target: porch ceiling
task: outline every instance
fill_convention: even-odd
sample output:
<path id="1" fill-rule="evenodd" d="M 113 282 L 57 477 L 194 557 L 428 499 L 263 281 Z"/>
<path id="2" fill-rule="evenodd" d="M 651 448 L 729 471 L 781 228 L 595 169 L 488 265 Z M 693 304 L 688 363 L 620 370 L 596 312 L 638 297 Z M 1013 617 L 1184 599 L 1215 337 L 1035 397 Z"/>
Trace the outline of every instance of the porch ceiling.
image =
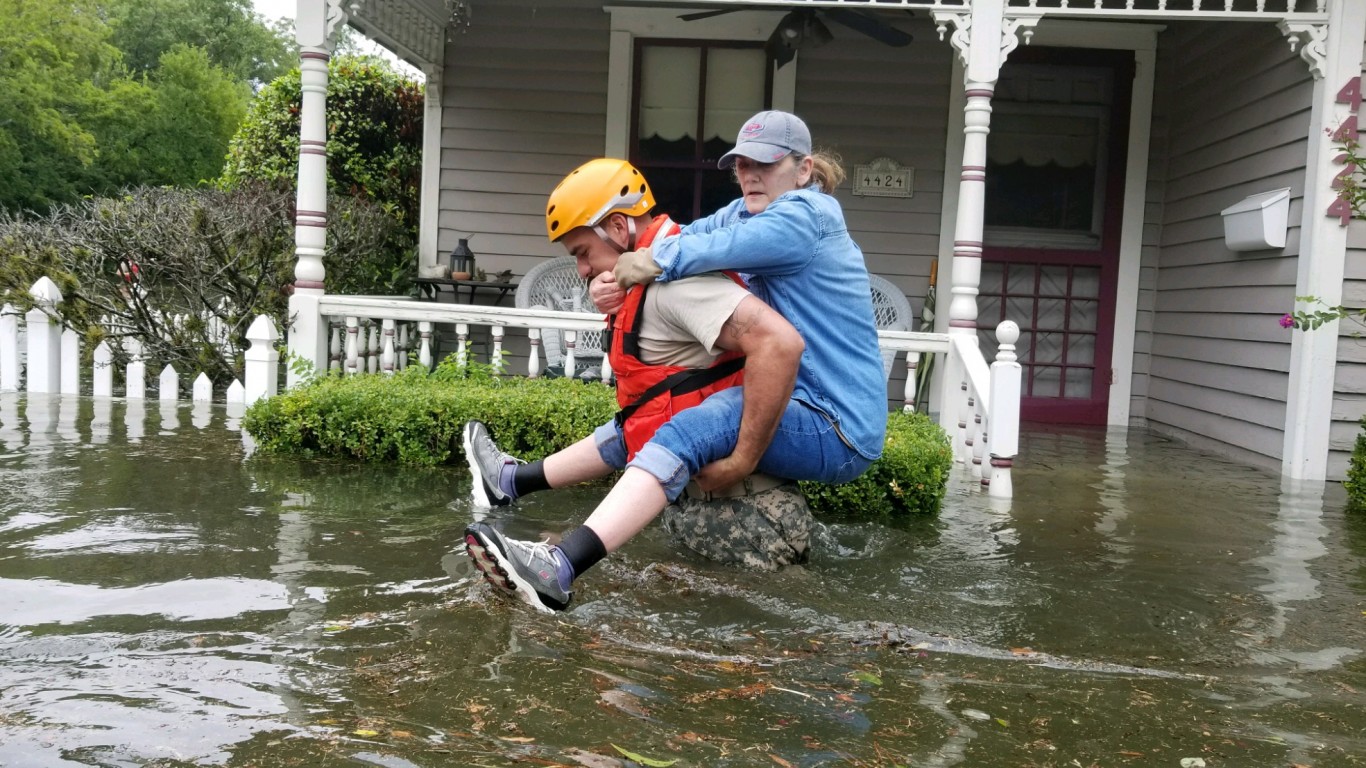
<path id="1" fill-rule="evenodd" d="M 1319 23 L 1327 21 L 1329 5 L 1350 0 L 1186 0 L 1176 8 L 1169 7 L 1173 0 L 1128 0 L 1119 8 L 1115 0 L 1005 0 L 1008 15 L 1024 17 L 1110 18 L 1116 20 L 1169 19 L 1209 19 Z M 330 5 L 343 6 L 349 13 L 349 23 L 363 34 L 396 52 L 402 58 L 430 75 L 441 68 L 444 45 L 454 16 L 472 3 L 464 0 L 327 0 Z M 958 15 L 969 11 L 973 0 L 604 0 L 604 5 L 713 8 L 720 11 L 726 7 L 845 7 L 862 10 L 920 10 Z"/>
<path id="2" fill-rule="evenodd" d="M 350 25 L 367 37 L 394 51 L 401 58 L 429 75 L 440 70 L 447 30 L 453 14 L 445 0 L 342 0 L 328 0 L 329 4 L 340 3 L 348 13 Z"/>
<path id="3" fill-rule="evenodd" d="M 1123 5 L 1117 0 L 1005 0 L 1007 15 L 1086 18 L 1105 17 L 1130 20 L 1149 19 L 1205 19 L 1318 22 L 1327 20 L 1329 6 L 1336 2 L 1348 2 L 1352 0 L 1124 0 Z M 684 6 L 722 8 L 726 6 L 757 7 L 845 7 L 863 10 L 924 10 L 953 13 L 967 12 L 973 0 L 679 0 L 672 2 L 657 0 L 618 0 L 604 4 L 674 7 Z"/>

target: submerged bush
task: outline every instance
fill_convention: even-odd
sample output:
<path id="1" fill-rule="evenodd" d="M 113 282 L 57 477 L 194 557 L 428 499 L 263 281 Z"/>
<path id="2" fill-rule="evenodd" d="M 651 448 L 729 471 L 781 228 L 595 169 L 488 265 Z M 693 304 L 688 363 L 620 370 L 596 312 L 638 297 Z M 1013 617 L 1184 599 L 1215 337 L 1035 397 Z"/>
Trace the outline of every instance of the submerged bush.
<path id="1" fill-rule="evenodd" d="M 615 415 L 617 408 L 613 389 L 600 383 L 563 379 L 500 378 L 479 365 L 463 369 L 445 362 L 430 375 L 415 367 L 396 375 L 327 376 L 275 397 L 259 401 L 248 409 L 243 425 L 262 453 L 430 466 L 464 462 L 460 429 L 469 418 L 485 421 L 502 449 L 518 457 L 540 458 L 569 446 Z M 921 413 L 890 413 L 884 455 L 860 478 L 840 486 L 807 481 L 799 484 L 815 514 L 878 520 L 937 514 L 953 459 L 945 431 Z"/>
<path id="2" fill-rule="evenodd" d="M 1363 431 L 1358 434 L 1349 463 L 1346 480 L 1343 485 L 1348 494 L 1347 511 L 1357 513 L 1366 513 L 1366 418 L 1362 418 L 1361 423 Z"/>
<path id="3" fill-rule="evenodd" d="M 327 376 L 278 396 L 259 401 L 249 408 L 242 424 L 261 452 L 426 466 L 462 462 L 461 430 L 466 420 L 479 419 L 487 423 L 502 449 L 516 456 L 542 457 L 569 446 L 612 417 L 616 410 L 615 394 L 601 383 L 562 379 L 499 378 L 483 367 L 471 366 L 466 371 L 445 363 L 430 375 L 417 366 L 396 375 Z"/>
<path id="4" fill-rule="evenodd" d="M 844 516 L 885 521 L 916 515 L 937 515 L 946 491 L 946 484 L 953 461 L 948 436 L 939 425 L 921 413 L 893 412 L 888 416 L 887 435 L 882 456 L 859 478 L 841 485 L 807 482 L 799 483 L 814 513 L 831 516 Z"/>

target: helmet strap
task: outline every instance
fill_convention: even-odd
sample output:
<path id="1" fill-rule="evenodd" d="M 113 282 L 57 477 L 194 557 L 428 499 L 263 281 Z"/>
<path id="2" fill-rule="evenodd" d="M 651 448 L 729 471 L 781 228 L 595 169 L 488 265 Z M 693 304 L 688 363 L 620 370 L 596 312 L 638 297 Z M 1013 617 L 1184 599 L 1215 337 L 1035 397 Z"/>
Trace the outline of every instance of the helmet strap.
<path id="1" fill-rule="evenodd" d="M 593 225 L 593 229 L 599 236 L 603 240 L 615 249 L 622 253 L 635 250 L 635 246 L 637 238 L 636 226 L 634 217 L 629 216 L 622 214 L 626 221 L 627 227 L 628 240 L 627 247 L 623 248 L 614 241 L 609 235 L 605 228 L 600 224 Z"/>

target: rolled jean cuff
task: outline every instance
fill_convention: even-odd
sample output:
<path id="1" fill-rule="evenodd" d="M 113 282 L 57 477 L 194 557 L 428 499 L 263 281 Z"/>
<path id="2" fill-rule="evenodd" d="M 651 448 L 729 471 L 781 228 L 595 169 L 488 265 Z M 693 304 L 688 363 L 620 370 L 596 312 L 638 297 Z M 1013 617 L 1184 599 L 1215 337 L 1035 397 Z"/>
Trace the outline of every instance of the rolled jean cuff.
<path id="1" fill-rule="evenodd" d="M 627 452 L 623 434 L 613 420 L 596 428 L 594 432 L 594 439 L 600 458 L 608 465 L 616 469 L 623 469 L 627 463 Z"/>
<path id="2" fill-rule="evenodd" d="M 655 443 L 651 442 L 646 444 L 626 466 L 644 470 L 658 480 L 669 502 L 675 501 L 683 492 L 690 478 L 686 463 L 675 454 Z"/>

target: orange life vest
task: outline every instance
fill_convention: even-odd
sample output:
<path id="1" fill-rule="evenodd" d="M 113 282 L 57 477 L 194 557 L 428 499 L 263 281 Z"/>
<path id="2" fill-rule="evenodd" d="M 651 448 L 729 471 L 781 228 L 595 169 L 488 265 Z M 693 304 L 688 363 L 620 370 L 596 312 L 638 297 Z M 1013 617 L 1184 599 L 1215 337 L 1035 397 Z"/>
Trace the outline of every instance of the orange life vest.
<path id="1" fill-rule="evenodd" d="M 618 403 L 621 408 L 615 418 L 623 432 L 629 461 L 663 424 L 679 411 L 697 404 L 715 392 L 743 383 L 744 356 L 737 352 L 725 352 L 709 367 L 697 368 L 647 364 L 639 359 L 639 328 L 648 284 L 634 287 L 627 292 L 621 310 L 609 319 L 610 346 L 608 352 L 611 368 L 617 380 L 616 387 Z M 680 228 L 664 215 L 655 218 L 636 244 L 637 248 L 647 247 L 659 233 L 675 234 Z M 743 287 L 745 282 L 737 275 L 727 271 L 729 277 Z"/>

